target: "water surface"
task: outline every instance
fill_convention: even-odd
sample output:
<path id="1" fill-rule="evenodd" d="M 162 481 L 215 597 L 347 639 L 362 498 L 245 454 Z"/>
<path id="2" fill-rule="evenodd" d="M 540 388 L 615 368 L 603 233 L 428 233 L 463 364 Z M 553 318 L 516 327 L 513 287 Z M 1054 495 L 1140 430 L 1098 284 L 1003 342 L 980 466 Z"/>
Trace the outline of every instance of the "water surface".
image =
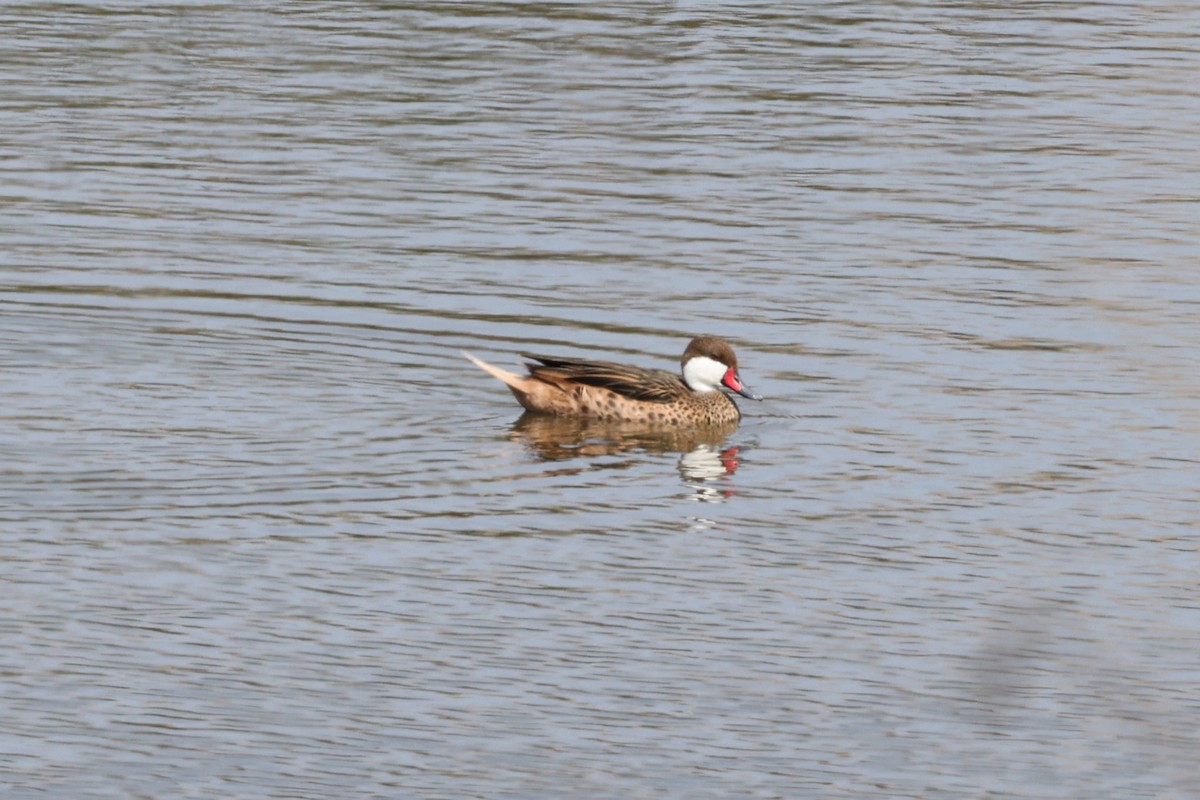
<path id="1" fill-rule="evenodd" d="M 0 451 L 1 705 L 0 782 L 11 797 L 245 797 L 621 797 L 1195 797 L 1200 619 L 1195 597 L 1200 361 L 1197 357 L 1200 19 L 1191 3 L 884 3 L 847 0 L 797 9 L 741 4 L 17 3 L 0 10 Z M 520 421 L 513 397 L 459 352 L 510 365 L 526 349 L 670 367 L 694 333 L 728 337 L 761 404 L 743 401 L 744 423 L 719 437 L 659 437 Z"/>

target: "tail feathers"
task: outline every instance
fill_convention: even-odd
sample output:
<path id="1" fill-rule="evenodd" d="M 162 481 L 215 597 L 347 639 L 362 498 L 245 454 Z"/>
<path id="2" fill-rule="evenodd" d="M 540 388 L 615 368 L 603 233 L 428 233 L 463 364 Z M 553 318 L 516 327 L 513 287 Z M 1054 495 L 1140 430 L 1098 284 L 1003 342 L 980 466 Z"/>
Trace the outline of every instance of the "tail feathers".
<path id="1" fill-rule="evenodd" d="M 490 364 L 464 351 L 461 351 L 463 356 L 484 371 L 506 384 L 517 398 L 524 405 L 527 394 L 530 378 L 500 368 Z"/>

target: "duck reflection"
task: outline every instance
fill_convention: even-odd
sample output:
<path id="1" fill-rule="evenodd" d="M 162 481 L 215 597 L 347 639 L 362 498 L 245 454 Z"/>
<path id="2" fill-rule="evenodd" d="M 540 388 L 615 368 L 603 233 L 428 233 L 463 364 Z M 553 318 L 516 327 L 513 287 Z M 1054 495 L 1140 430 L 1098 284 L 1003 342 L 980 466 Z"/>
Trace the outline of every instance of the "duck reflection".
<path id="1" fill-rule="evenodd" d="M 659 454 L 680 453 L 679 470 L 685 480 L 701 482 L 732 475 L 739 466 L 738 447 L 724 447 L 729 436 L 738 426 L 737 421 L 717 425 L 692 428 L 657 428 L 634 423 L 604 423 L 586 419 L 526 413 L 517 420 L 510 432 L 510 440 L 521 443 L 543 461 L 563 461 L 575 458 L 611 455 L 637 450 Z"/>

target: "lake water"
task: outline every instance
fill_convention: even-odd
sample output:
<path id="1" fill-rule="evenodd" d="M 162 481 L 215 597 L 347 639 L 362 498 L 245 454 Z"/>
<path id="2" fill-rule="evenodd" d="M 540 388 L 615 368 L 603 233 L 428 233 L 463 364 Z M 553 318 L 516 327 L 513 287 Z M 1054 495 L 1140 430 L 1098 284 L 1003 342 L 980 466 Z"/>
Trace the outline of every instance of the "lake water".
<path id="1" fill-rule="evenodd" d="M 1200 792 L 1200 604 L 1196 596 L 1200 466 L 1200 10 L 1189 2 L 844 2 L 790 6 L 750 3 L 7 3 L 0 11 L 0 599 L 0 794 L 7 798 L 1196 798 Z M 728 337 L 761 404 L 744 401 L 741 427 L 719 435 L 650 437 L 524 420 L 507 390 L 463 359 L 461 349 L 506 366 L 525 350 L 671 367 L 696 333 Z"/>

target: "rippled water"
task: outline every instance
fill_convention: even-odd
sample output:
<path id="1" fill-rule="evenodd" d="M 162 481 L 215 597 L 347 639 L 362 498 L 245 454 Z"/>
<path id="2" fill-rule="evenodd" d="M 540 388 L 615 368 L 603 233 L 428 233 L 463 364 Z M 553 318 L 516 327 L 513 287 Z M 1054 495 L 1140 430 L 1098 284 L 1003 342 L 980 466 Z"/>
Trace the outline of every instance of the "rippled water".
<path id="1" fill-rule="evenodd" d="M 0 476 L 1 783 L 8 797 L 1123 797 L 1196 797 L 1200 688 L 1196 534 L 1200 388 L 1197 202 L 1200 198 L 1200 17 L 1193 3 L 844 2 L 790 8 L 758 4 L 10 3 L 0 9 Z M 733 432 L 665 436 L 524 419 L 504 387 L 463 360 L 460 349 L 506 365 L 523 349 L 671 366 L 693 333 L 730 338 L 749 386 L 766 396 Z"/>

